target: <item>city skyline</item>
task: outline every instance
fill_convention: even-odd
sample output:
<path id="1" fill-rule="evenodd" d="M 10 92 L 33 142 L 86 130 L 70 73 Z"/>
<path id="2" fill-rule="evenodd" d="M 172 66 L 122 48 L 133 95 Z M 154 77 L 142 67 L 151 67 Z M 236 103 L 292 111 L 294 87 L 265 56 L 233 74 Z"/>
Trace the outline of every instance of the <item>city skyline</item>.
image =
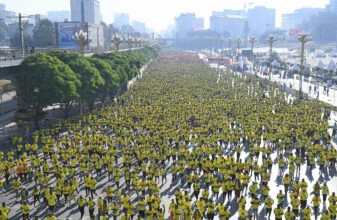
<path id="1" fill-rule="evenodd" d="M 289 1 L 269 0 L 258 0 L 252 1 L 246 0 L 240 0 L 231 2 L 216 0 L 212 0 L 201 2 L 183 1 L 173 0 L 165 5 L 157 3 L 159 1 L 149 0 L 138 1 L 134 0 L 129 0 L 114 2 L 107 0 L 100 0 L 101 8 L 101 13 L 103 17 L 103 21 L 107 23 L 113 23 L 114 15 L 120 13 L 128 13 L 130 16 L 130 21 L 135 20 L 143 22 L 155 31 L 165 30 L 169 24 L 174 24 L 174 19 L 182 13 L 194 13 L 199 17 L 203 17 L 205 22 L 205 28 L 209 28 L 209 18 L 213 11 L 217 11 L 225 9 L 243 9 L 246 4 L 246 8 L 250 8 L 262 5 L 269 8 L 276 8 L 276 26 L 281 27 L 281 15 L 285 13 L 291 13 L 296 9 L 304 7 L 323 8 L 329 3 L 329 0 L 323 0 L 319 1 L 315 0 L 300 0 L 287 3 Z M 2 0 L 2 3 L 6 4 L 6 8 L 17 13 L 21 12 L 23 14 L 45 14 L 49 11 L 66 10 L 70 10 L 70 0 L 60 0 L 56 1 L 48 0 Z"/>

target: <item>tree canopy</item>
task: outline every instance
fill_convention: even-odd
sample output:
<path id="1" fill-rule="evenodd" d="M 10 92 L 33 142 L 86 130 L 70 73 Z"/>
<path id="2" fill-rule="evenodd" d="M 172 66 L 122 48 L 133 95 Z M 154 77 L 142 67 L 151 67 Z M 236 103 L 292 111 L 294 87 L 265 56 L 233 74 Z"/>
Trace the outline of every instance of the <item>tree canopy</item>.
<path id="1" fill-rule="evenodd" d="M 7 30 L 7 25 L 2 21 L 0 21 L 0 42 L 4 41 L 6 40 L 8 35 Z"/>
<path id="2" fill-rule="evenodd" d="M 156 48 L 148 47 L 136 52 L 121 53 L 117 52 L 101 54 L 95 54 L 92 58 L 87 58 L 76 53 L 70 53 L 58 51 L 51 51 L 46 54 L 37 54 L 28 56 L 22 65 L 22 72 L 17 78 L 18 98 L 19 106 L 26 110 L 32 111 L 34 117 L 38 117 L 43 108 L 54 103 L 61 103 L 64 108 L 66 118 L 73 102 L 79 98 L 84 103 L 88 103 L 90 110 L 93 109 L 94 104 L 98 97 L 103 101 L 107 97 L 113 98 L 119 92 L 123 92 L 126 88 L 128 80 L 133 78 L 138 74 L 140 66 L 144 64 L 149 60 L 159 55 L 159 50 Z"/>
<path id="3" fill-rule="evenodd" d="M 77 87 L 80 83 L 71 68 L 58 59 L 47 54 L 39 53 L 27 57 L 22 64 L 22 71 L 18 76 L 16 81 L 17 83 L 17 90 L 19 101 L 31 111 L 35 120 L 37 120 L 43 109 L 43 108 L 58 102 L 63 102 L 68 96 L 77 97 Z"/>
<path id="4" fill-rule="evenodd" d="M 47 19 L 43 19 L 36 25 L 33 32 L 34 42 L 35 46 L 42 47 L 51 46 L 55 46 L 56 44 L 55 29 L 54 25 L 51 21 Z"/>

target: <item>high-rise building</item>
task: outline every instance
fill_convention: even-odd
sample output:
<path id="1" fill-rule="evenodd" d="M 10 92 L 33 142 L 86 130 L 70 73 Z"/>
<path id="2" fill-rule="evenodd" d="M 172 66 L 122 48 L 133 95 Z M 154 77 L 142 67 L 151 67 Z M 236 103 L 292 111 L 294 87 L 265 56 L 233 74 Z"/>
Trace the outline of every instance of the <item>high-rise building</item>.
<path id="1" fill-rule="evenodd" d="M 71 19 L 71 12 L 69 11 L 50 11 L 48 12 L 47 13 L 47 18 L 52 21 L 57 22 L 62 22 L 66 20 L 70 21 Z"/>
<path id="2" fill-rule="evenodd" d="M 216 15 L 212 15 L 210 18 L 210 30 L 214 31 L 219 34 L 223 34 L 228 33 L 233 39 L 244 36 L 246 18 L 242 16 L 238 15 L 218 15 L 218 17 L 216 13 Z"/>
<path id="3" fill-rule="evenodd" d="M 326 10 L 329 12 L 337 13 L 337 0 L 330 0 L 329 4 L 326 6 Z"/>
<path id="4" fill-rule="evenodd" d="M 324 10 L 321 8 L 303 8 L 299 9 L 296 9 L 294 13 L 284 14 L 282 16 L 282 29 L 286 31 L 290 31 L 294 29 L 298 29 L 300 24 L 304 22 L 305 21 L 309 20 L 311 16 L 317 14 Z"/>
<path id="5" fill-rule="evenodd" d="M 267 31 L 275 29 L 275 9 L 270 9 L 263 6 L 258 6 L 247 10 L 247 17 L 249 30 L 249 34 L 254 36 L 258 38 Z"/>
<path id="6" fill-rule="evenodd" d="M 244 36 L 244 32 L 246 19 L 246 14 L 244 10 L 238 10 L 224 9 L 224 11 L 214 11 L 212 12 L 212 16 L 210 18 L 210 30 L 214 31 L 219 34 L 224 35 L 227 33 L 234 39 L 235 38 L 242 37 Z"/>
<path id="7" fill-rule="evenodd" d="M 100 16 L 101 18 L 100 11 L 100 4 L 98 0 L 70 0 L 71 8 L 71 20 L 74 22 L 86 22 L 96 24 L 100 24 L 101 21 Z"/>
<path id="8" fill-rule="evenodd" d="M 118 13 L 120 14 L 115 14 L 114 19 L 114 24 L 113 22 L 114 27 L 119 28 L 123 27 L 121 26 L 129 25 L 130 23 L 129 19 L 129 15 L 125 13 Z"/>
<path id="9" fill-rule="evenodd" d="M 6 9 L 6 5 L 4 4 L 0 4 L 0 20 L 7 24 L 9 24 L 15 22 L 15 18 L 14 18 L 16 15 L 16 13 L 11 11 L 7 11 Z"/>
<path id="10" fill-rule="evenodd" d="M 196 17 L 194 13 L 184 13 L 177 17 L 175 19 L 175 24 L 176 38 L 179 39 L 185 38 L 188 32 L 194 30 L 200 30 L 204 29 L 204 20 L 205 19 Z"/>
<path id="11" fill-rule="evenodd" d="M 146 24 L 142 22 L 134 21 L 131 23 L 131 25 L 135 30 L 137 32 L 142 33 L 146 33 L 147 31 Z"/>

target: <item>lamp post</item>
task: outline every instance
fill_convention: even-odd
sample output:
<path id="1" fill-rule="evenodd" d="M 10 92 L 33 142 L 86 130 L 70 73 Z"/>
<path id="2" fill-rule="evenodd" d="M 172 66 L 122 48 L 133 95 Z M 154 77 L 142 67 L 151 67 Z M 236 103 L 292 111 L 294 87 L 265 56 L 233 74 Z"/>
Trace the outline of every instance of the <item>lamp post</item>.
<path id="1" fill-rule="evenodd" d="M 126 42 L 128 45 L 129 50 L 131 50 L 132 46 L 132 45 L 134 42 L 134 38 L 132 36 L 128 35 L 126 41 Z"/>
<path id="2" fill-rule="evenodd" d="M 223 55 L 223 43 L 224 39 L 221 35 L 220 40 L 220 52 L 222 58 Z"/>
<path id="3" fill-rule="evenodd" d="M 72 40 L 76 43 L 77 43 L 80 49 L 81 56 L 82 55 L 84 55 L 84 49 L 85 45 L 90 43 L 92 41 L 91 38 L 88 38 L 88 34 L 87 32 L 83 32 L 83 30 L 79 30 L 81 31 L 75 33 L 75 35 Z"/>
<path id="4" fill-rule="evenodd" d="M 122 37 L 117 33 L 115 33 L 112 37 L 111 41 L 114 45 L 116 49 L 116 51 L 119 51 L 119 47 L 122 42 Z"/>
<path id="5" fill-rule="evenodd" d="M 274 35 L 270 34 L 267 38 L 268 43 L 269 42 L 270 47 L 270 51 L 269 66 L 270 68 L 269 71 L 270 69 L 269 74 L 269 80 L 271 80 L 272 68 L 272 48 L 273 44 L 276 40 L 276 37 Z"/>
<path id="6" fill-rule="evenodd" d="M 231 57 L 231 48 L 232 38 L 228 38 L 228 56 Z"/>
<path id="7" fill-rule="evenodd" d="M 135 48 L 138 48 L 139 47 L 140 39 L 136 37 L 134 39 Z"/>
<path id="8" fill-rule="evenodd" d="M 239 59 L 240 61 L 240 48 L 243 42 L 242 38 L 238 37 L 240 38 L 237 38 L 237 60 L 240 65 Z M 243 67 L 244 69 L 243 61 L 242 59 L 242 74 L 243 72 Z"/>
<path id="9" fill-rule="evenodd" d="M 309 36 L 309 34 L 305 32 L 301 32 L 298 36 L 297 38 L 298 40 L 301 44 L 301 52 L 300 69 L 300 83 L 299 94 L 299 98 L 301 99 L 303 98 L 302 83 L 303 68 L 304 58 L 304 47 L 307 42 L 311 40 L 311 36 Z"/>
<path id="10" fill-rule="evenodd" d="M 251 61 L 253 64 L 253 60 L 254 54 L 253 53 L 254 45 L 257 41 L 255 37 L 253 36 L 252 35 L 249 39 L 249 43 L 251 44 Z"/>
<path id="11" fill-rule="evenodd" d="M 239 60 L 239 58 L 240 48 L 243 42 L 242 38 L 238 37 L 240 38 L 237 38 L 237 56 Z"/>

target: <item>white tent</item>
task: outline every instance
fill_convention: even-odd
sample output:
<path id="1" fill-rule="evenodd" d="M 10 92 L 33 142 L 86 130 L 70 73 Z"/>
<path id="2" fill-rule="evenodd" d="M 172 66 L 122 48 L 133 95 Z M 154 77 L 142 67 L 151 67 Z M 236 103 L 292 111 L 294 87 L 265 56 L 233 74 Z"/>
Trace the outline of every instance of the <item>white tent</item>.
<path id="1" fill-rule="evenodd" d="M 325 66 L 323 62 L 321 61 L 323 60 L 319 60 L 317 64 L 316 63 L 316 67 L 320 68 L 324 68 Z"/>
<path id="2" fill-rule="evenodd" d="M 271 62 L 272 66 L 280 66 L 279 62 L 276 60 L 275 59 L 272 63 Z"/>
<path id="3" fill-rule="evenodd" d="M 291 71 L 300 71 L 300 67 L 296 64 L 295 64 L 291 67 Z"/>
<path id="4" fill-rule="evenodd" d="M 331 60 L 328 65 L 327 68 L 327 70 L 331 71 L 329 70 L 334 70 L 335 68 L 335 62 L 332 60 Z"/>

